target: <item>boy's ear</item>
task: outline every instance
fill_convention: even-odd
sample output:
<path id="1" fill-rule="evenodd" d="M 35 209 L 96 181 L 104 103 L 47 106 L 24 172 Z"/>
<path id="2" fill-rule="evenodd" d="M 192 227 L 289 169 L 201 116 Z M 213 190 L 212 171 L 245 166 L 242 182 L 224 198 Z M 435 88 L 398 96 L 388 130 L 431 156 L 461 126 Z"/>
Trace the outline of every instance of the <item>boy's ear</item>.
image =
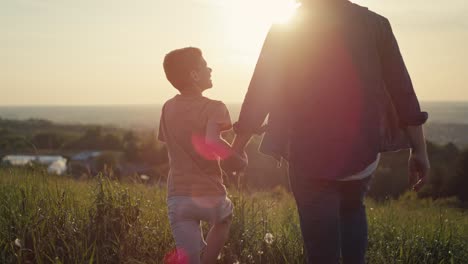
<path id="1" fill-rule="evenodd" d="M 195 81 L 199 81 L 199 76 L 197 72 L 193 70 L 193 71 L 190 72 L 190 74 L 191 78 Z"/>

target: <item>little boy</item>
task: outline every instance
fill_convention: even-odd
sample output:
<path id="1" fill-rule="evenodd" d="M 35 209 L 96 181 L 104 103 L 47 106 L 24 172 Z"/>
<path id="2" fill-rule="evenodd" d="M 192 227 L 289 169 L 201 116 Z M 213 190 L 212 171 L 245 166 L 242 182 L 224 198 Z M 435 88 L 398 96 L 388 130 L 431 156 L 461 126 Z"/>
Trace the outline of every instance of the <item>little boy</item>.
<path id="1" fill-rule="evenodd" d="M 246 156 L 241 157 L 233 152 L 229 144 L 221 138 L 220 133 L 232 128 L 229 112 L 224 103 L 201 96 L 203 91 L 212 87 L 211 74 L 212 70 L 208 67 L 200 49 L 191 47 L 171 51 L 165 56 L 163 65 L 166 76 L 169 81 L 180 93 L 165 103 L 162 110 L 158 139 L 166 143 L 168 152 L 170 169 L 167 182 L 168 188 L 168 211 L 170 224 L 176 244 L 177 256 L 181 263 L 215 263 L 219 253 L 227 240 L 233 211 L 233 205 L 227 197 L 226 189 L 223 184 L 220 160 L 227 160 L 234 171 L 246 165 Z M 200 225 L 200 221 L 206 221 L 212 225 L 205 242 Z"/>

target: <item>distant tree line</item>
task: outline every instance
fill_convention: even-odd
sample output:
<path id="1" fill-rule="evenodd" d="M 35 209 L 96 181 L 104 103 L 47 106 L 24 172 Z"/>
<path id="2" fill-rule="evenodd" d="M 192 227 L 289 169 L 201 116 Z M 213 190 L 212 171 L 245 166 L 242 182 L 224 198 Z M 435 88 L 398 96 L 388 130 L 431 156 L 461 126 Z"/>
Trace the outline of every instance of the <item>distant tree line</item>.
<path id="1" fill-rule="evenodd" d="M 137 131 L 107 126 L 85 125 L 68 125 L 56 124 L 46 120 L 31 119 L 27 120 L 9 120 L 0 118 L 0 156 L 10 154 L 52 154 L 75 153 L 89 150 L 122 152 L 126 161 L 133 162 L 143 162 L 148 164 L 159 165 L 167 161 L 167 154 L 162 144 L 158 143 L 154 131 Z"/>
<path id="2" fill-rule="evenodd" d="M 166 175 L 168 164 L 167 152 L 163 144 L 157 141 L 155 131 L 141 130 L 130 130 L 108 126 L 78 125 L 70 125 L 56 124 L 46 120 L 33 119 L 20 121 L 0 118 L 0 157 L 7 154 L 23 154 L 37 152 L 44 153 L 73 153 L 86 150 L 110 151 L 122 153 L 124 162 L 142 163 L 161 168 L 162 174 Z M 422 197 L 431 197 L 435 199 L 444 197 L 455 196 L 464 201 L 468 201 L 468 148 L 462 150 L 454 144 L 439 145 L 428 141 L 428 150 L 432 168 L 428 183 L 418 194 Z M 277 162 L 271 158 L 257 152 L 261 138 L 255 137 L 247 149 L 249 156 L 249 165 L 244 174 L 233 176 L 225 176 L 227 185 L 242 187 L 248 190 L 270 189 L 279 186 L 289 188 L 286 163 L 279 168 Z M 372 180 L 369 195 L 378 200 L 383 200 L 389 198 L 395 198 L 409 190 L 407 167 L 408 151 L 395 152 L 382 154 L 379 166 Z M 116 165 L 119 161 L 113 155 L 106 155 L 100 158 L 99 163 Z M 230 142 L 234 136 L 231 131 L 223 135 Z"/>

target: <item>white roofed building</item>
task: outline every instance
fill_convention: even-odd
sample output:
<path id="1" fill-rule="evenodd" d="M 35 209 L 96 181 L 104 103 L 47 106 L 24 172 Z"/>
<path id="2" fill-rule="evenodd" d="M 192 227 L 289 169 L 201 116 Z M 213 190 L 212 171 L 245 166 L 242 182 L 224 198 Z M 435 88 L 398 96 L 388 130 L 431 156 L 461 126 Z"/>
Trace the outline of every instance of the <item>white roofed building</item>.
<path id="1" fill-rule="evenodd" d="M 48 172 L 52 174 L 62 175 L 66 172 L 67 168 L 67 159 L 61 156 L 43 155 L 8 155 L 2 158 L 2 163 L 7 164 L 13 166 L 23 166 L 34 163 L 45 165 L 48 167 Z"/>

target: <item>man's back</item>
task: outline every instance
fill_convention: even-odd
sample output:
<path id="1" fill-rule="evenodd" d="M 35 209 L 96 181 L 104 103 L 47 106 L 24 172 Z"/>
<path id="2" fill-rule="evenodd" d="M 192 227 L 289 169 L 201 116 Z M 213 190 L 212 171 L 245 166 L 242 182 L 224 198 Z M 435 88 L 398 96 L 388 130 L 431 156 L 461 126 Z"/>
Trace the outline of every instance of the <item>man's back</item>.
<path id="1" fill-rule="evenodd" d="M 381 141 L 386 131 L 388 111 L 393 111 L 394 104 L 401 123 L 406 124 L 418 118 L 421 113 L 411 82 L 387 19 L 364 8 L 346 1 L 335 1 L 338 3 L 319 9 L 308 7 L 300 10 L 296 19 L 290 26 L 273 26 L 266 40 L 247 94 L 240 117 L 240 126 L 255 126 L 269 113 L 269 122 L 279 124 L 276 128 L 272 127 L 269 132 L 275 134 L 285 122 L 289 124 L 290 159 L 305 170 L 310 170 L 312 176 L 332 179 L 338 179 L 362 170 L 375 159 L 378 152 L 383 151 Z M 266 85 L 266 76 L 276 76 L 277 86 Z M 266 89 L 275 94 L 272 100 L 260 98 Z M 281 68 L 272 69 L 270 65 L 282 65 Z M 275 119 L 285 119 L 279 122 Z"/>
<path id="2" fill-rule="evenodd" d="M 375 159 L 379 148 L 378 142 L 380 135 L 378 129 L 384 109 L 383 99 L 385 91 L 383 84 L 378 47 L 378 17 L 366 9 L 350 3 L 341 6 L 333 7 L 319 15 L 309 14 L 301 21 L 297 22 L 296 29 L 292 29 L 291 47 L 292 55 L 285 58 L 287 69 L 285 79 L 289 88 L 287 92 L 291 114 L 290 158 L 300 164 L 307 165 L 307 169 L 314 168 L 317 175 L 324 175 L 333 168 L 335 174 L 331 178 L 340 178 L 362 170 Z M 304 12 L 314 12 L 314 10 L 307 10 Z"/>

